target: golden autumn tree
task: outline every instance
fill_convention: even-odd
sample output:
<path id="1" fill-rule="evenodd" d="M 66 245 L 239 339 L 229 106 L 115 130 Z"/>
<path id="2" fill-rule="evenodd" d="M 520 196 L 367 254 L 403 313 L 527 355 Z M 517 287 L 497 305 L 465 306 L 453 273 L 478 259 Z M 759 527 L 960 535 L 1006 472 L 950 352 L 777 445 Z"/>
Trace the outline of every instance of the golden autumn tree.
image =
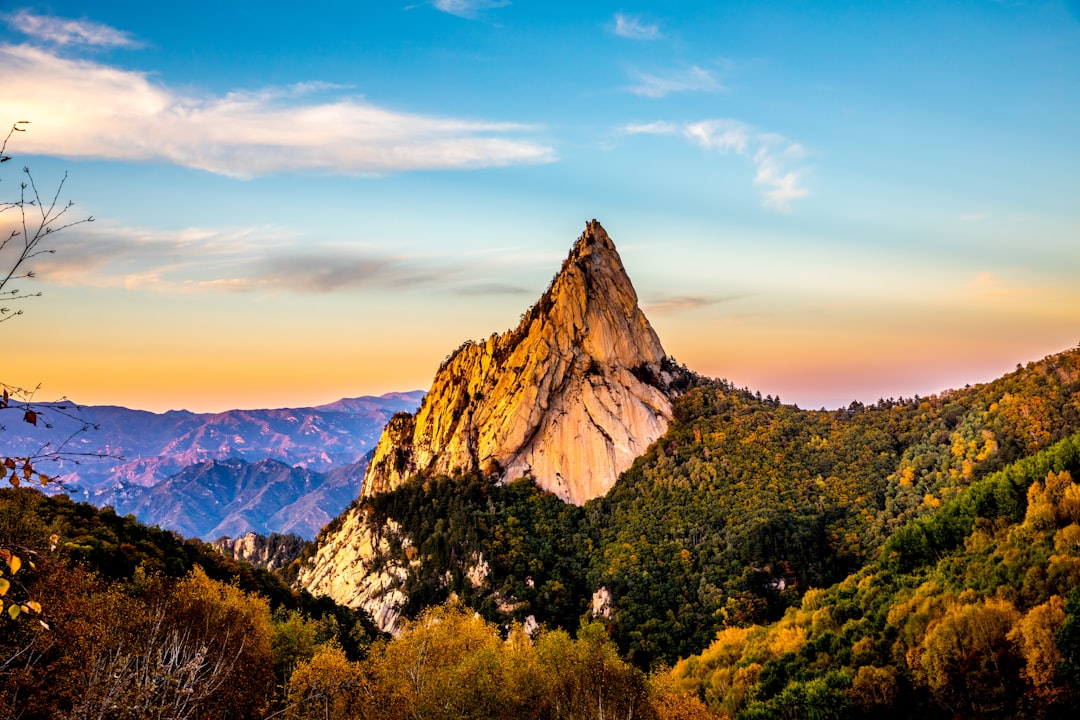
<path id="1" fill-rule="evenodd" d="M 1000 712 L 1009 706 L 1017 686 L 1019 661 L 1008 638 L 1021 615 L 1010 602 L 993 598 L 970 604 L 955 604 L 948 608 L 942 618 L 930 626 L 917 654 L 909 656 L 916 682 L 927 687 L 940 704 L 956 713 L 982 715 Z"/>
<path id="2" fill-rule="evenodd" d="M 406 623 L 401 635 L 389 643 L 372 651 L 373 671 L 389 707 L 409 709 L 419 717 L 440 717 L 481 718 L 494 717 L 507 700 L 501 692 L 499 661 L 501 641 L 497 628 L 461 606 L 450 605 L 429 609 L 415 621 Z"/>
<path id="3" fill-rule="evenodd" d="M 257 720 L 266 714 L 272 694 L 273 672 L 270 613 L 265 599 L 209 578 L 198 568 L 178 582 L 157 577 L 142 578 L 137 592 L 62 562 L 44 564 L 34 585 L 48 612 L 56 618 L 51 631 L 29 623 L 9 623 L 0 636 L 0 717 L 133 720 L 145 718 Z"/>
<path id="4" fill-rule="evenodd" d="M 284 716 L 288 720 L 347 720 L 358 717 L 368 717 L 363 708 L 371 705 L 370 681 L 359 663 L 349 661 L 341 648 L 334 641 L 317 647 L 313 656 L 297 665 L 287 684 L 286 705 Z"/>
<path id="5" fill-rule="evenodd" d="M 110 708 L 123 707 L 130 717 L 207 718 L 260 718 L 267 709 L 273 683 L 270 614 L 266 599 L 211 579 L 198 567 L 178 583 L 162 583 L 142 599 L 130 598 L 111 587 L 107 592 L 118 595 L 120 604 L 114 613 L 115 623 L 127 632 L 114 632 L 97 642 L 77 680 L 85 687 L 79 704 L 72 710 L 71 718 L 110 717 Z"/>
<path id="6" fill-rule="evenodd" d="M 672 675 L 661 671 L 650 678 L 621 658 L 602 625 L 585 622 L 575 639 L 563 630 L 540 630 L 531 637 L 518 624 L 510 627 L 505 639 L 500 629 L 461 605 L 453 603 L 428 609 L 415 620 L 406 622 L 399 636 L 373 645 L 366 659 L 351 663 L 335 643 L 322 644 L 311 658 L 298 664 L 288 683 L 283 716 L 289 720 L 399 720 L 403 718 L 501 720 L 547 720 L 551 718 L 653 720 L 703 720 L 712 716 L 698 698 L 684 691 Z"/>
<path id="7" fill-rule="evenodd" d="M 1008 637 L 1017 646 L 1024 661 L 1022 675 L 1035 689 L 1037 693 L 1049 696 L 1053 696 L 1059 693 L 1057 669 L 1063 659 L 1055 640 L 1055 634 L 1065 621 L 1065 599 L 1054 594 L 1048 601 L 1029 610 L 1010 632 Z"/>

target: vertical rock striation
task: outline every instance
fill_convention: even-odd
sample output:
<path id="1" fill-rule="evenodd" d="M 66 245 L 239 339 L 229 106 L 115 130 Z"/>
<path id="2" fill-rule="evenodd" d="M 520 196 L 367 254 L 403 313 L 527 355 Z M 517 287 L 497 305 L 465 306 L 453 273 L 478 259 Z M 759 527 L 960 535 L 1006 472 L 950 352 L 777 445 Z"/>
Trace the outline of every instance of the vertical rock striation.
<path id="1" fill-rule="evenodd" d="M 363 493 L 370 495 L 392 489 L 417 472 L 447 473 L 477 469 L 506 481 L 528 474 L 543 488 L 576 505 L 604 494 L 647 446 L 665 432 L 672 416 L 669 387 L 673 377 L 664 367 L 665 351 L 638 304 L 637 297 L 612 241 L 595 219 L 574 245 L 562 268 L 540 300 L 525 314 L 517 328 L 482 342 L 466 342 L 443 363 L 416 415 L 397 414 L 379 440 L 365 478 Z"/>

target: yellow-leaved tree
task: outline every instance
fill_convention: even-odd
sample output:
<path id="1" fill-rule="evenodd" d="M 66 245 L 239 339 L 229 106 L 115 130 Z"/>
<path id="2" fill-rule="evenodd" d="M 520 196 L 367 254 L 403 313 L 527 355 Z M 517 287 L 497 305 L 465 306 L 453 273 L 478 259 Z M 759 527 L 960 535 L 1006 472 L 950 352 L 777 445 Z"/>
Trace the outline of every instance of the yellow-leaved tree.
<path id="1" fill-rule="evenodd" d="M 499 628 L 458 603 L 453 603 L 425 610 L 416 620 L 407 621 L 398 637 L 374 644 L 365 659 L 351 663 L 333 641 L 322 646 L 311 658 L 298 664 L 289 681 L 284 716 L 288 720 L 397 720 L 401 718 L 426 718 L 446 720 L 544 720 L 556 718 L 651 720 L 702 720 L 712 717 L 695 695 L 684 692 L 667 672 L 650 678 L 621 658 L 601 623 L 583 623 L 575 639 L 563 630 L 539 630 L 531 638 L 520 625 L 512 626 L 504 639 Z"/>

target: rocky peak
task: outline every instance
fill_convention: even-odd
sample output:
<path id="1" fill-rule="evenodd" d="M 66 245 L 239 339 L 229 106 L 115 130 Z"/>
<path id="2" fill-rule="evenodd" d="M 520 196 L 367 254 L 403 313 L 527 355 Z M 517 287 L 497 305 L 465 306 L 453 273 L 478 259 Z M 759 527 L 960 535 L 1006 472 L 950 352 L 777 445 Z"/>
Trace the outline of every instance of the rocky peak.
<path id="1" fill-rule="evenodd" d="M 638 305 L 637 297 L 612 240 L 596 220 L 589 222 L 549 287 L 515 329 L 480 342 L 466 342 L 444 361 L 416 415 L 399 413 L 382 433 L 364 482 L 364 495 L 390 490 L 415 473 L 478 469 L 504 480 L 530 474 L 540 486 L 577 505 L 607 492 L 622 471 L 665 431 L 671 418 L 670 386 L 674 376 L 664 368 L 665 351 Z"/>
<path id="2" fill-rule="evenodd" d="M 530 330 L 536 320 L 549 325 L 560 342 L 559 349 L 597 362 L 624 365 L 659 364 L 666 355 L 659 340 L 639 307 L 636 293 L 613 243 L 599 222 L 592 220 L 581 237 L 576 241 L 562 267 L 543 296 L 525 317 L 517 330 L 518 334 Z"/>

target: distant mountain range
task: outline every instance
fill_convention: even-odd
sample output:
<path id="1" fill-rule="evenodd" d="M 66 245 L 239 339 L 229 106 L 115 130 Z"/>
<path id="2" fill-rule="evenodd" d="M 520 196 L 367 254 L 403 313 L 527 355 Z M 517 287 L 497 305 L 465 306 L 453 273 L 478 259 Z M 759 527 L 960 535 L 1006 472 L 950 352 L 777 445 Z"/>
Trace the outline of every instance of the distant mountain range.
<path id="1" fill-rule="evenodd" d="M 358 495 L 367 463 L 363 461 L 322 473 L 268 459 L 251 463 L 234 458 L 223 460 L 212 460 L 190 466 L 150 488 L 128 488 L 111 503 L 119 514 L 133 514 L 143 522 L 175 530 L 185 536 L 212 540 L 225 536 L 236 538 L 250 532 L 266 535 L 273 533 L 294 534 L 309 540 Z"/>
<path id="2" fill-rule="evenodd" d="M 209 415 L 176 410 L 160 414 L 114 406 L 77 406 L 71 403 L 43 404 L 36 426 L 23 422 L 14 414 L 0 419 L 6 422 L 0 440 L 5 455 L 24 456 L 62 448 L 65 457 L 42 470 L 60 478 L 65 493 L 99 506 L 112 505 L 120 514 L 133 513 L 142 521 L 206 539 L 252 531 L 294 533 L 308 539 L 358 495 L 370 451 L 393 413 L 415 410 L 424 393 L 416 391 L 345 399 L 317 407 L 228 411 Z"/>

